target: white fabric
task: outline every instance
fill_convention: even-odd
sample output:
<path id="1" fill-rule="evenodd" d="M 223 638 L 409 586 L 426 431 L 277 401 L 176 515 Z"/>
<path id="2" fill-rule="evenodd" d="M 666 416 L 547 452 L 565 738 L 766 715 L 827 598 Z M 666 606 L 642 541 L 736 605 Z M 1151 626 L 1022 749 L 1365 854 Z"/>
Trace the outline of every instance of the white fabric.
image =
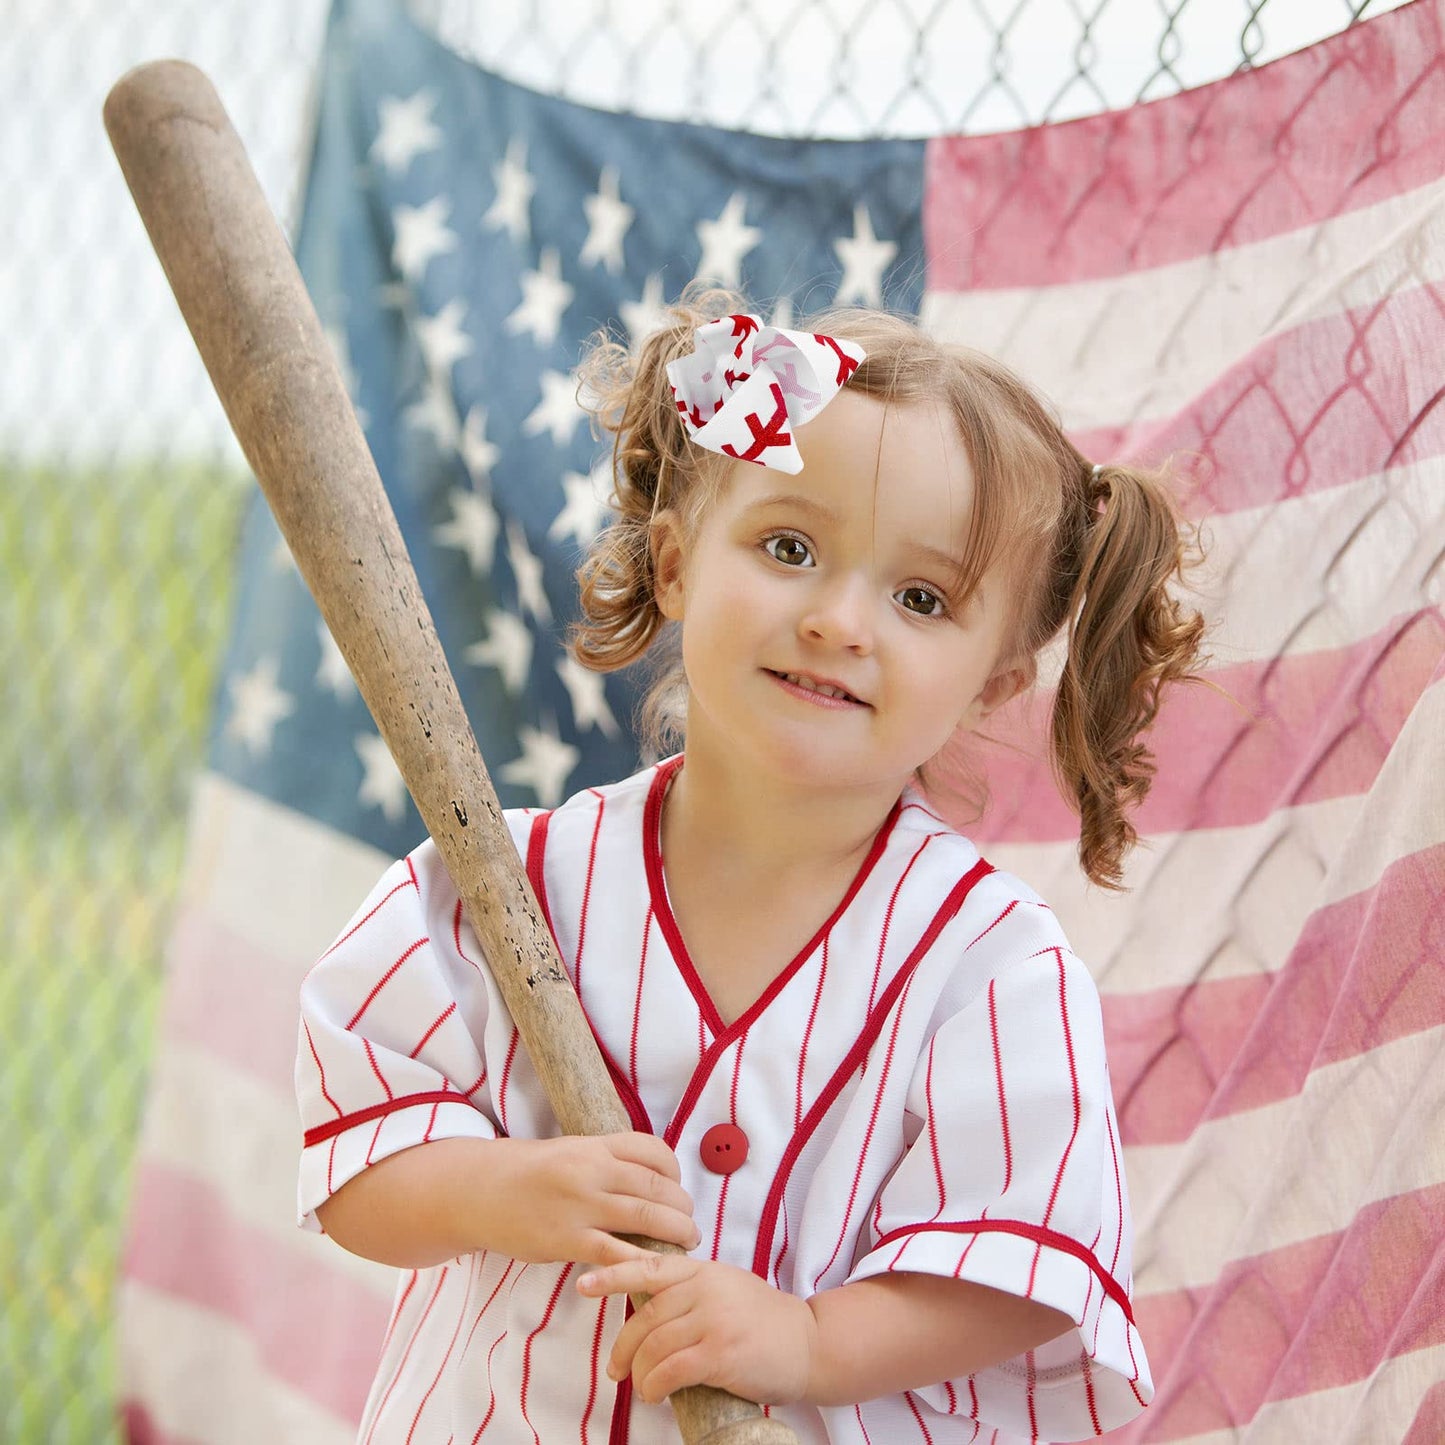
<path id="1" fill-rule="evenodd" d="M 893 1269 L 956 1275 L 1041 1300 L 1072 1315 L 1079 1327 L 1038 1351 L 972 1377 L 847 1408 L 776 1410 L 809 1445 L 975 1440 L 975 1418 L 1007 1439 L 1083 1439 L 1133 1417 L 1153 1394 L 1144 1351 L 1123 1306 L 1130 1286 L 1132 1235 L 1094 985 L 1045 905 L 1015 878 L 988 869 L 972 846 L 906 793 L 834 917 L 743 1016 L 726 1027 L 690 964 L 667 902 L 658 845 L 661 802 L 676 759 L 617 785 L 580 794 L 552 814 L 507 814 L 588 1015 L 638 1127 L 656 1130 L 675 1148 L 703 1237 L 698 1253 L 750 1269 L 802 1296 Z M 314 1229 L 316 1206 L 371 1161 L 442 1135 L 549 1137 L 558 1131 L 433 846 L 428 842 L 390 870 L 304 985 L 296 1083 L 309 1142 L 300 1164 L 299 1214 Z M 484 1440 L 676 1443 L 671 1410 L 621 1397 L 603 1372 L 626 1302 L 584 1300 L 574 1292 L 576 1265 L 528 1266 L 485 1252 L 404 1276 L 361 1431 L 365 1441 L 470 1440 L 486 1420 Z M 698 1141 L 712 1124 L 735 1122 L 750 1140 L 746 1164 L 724 1177 L 702 1166 Z"/>

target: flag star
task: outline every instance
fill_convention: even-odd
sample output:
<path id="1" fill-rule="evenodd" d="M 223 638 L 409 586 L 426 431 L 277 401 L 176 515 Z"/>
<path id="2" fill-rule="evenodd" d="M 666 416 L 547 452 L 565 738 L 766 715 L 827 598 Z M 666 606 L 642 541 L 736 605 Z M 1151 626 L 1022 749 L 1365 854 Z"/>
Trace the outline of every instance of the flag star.
<path id="1" fill-rule="evenodd" d="M 561 279 L 559 252 L 554 246 L 542 250 L 538 269 L 524 272 L 521 278 L 523 300 L 506 319 L 506 328 L 512 335 L 528 330 L 539 344 L 548 345 L 556 339 L 563 314 L 574 297 L 574 288 Z"/>
<path id="2" fill-rule="evenodd" d="M 506 229 L 517 242 L 525 241 L 530 233 L 529 206 L 537 182 L 526 169 L 526 146 L 524 141 L 515 138 L 509 142 L 503 161 L 491 169 L 498 191 L 481 224 L 492 229 Z"/>
<path id="3" fill-rule="evenodd" d="M 364 429 L 369 423 L 368 413 L 357 403 L 358 378 L 351 361 L 347 336 L 343 328 L 328 326 L 323 329 L 332 350 L 347 393 L 351 400 L 358 423 Z"/>
<path id="4" fill-rule="evenodd" d="M 562 482 L 566 501 L 548 528 L 548 537 L 555 541 L 571 534 L 580 548 L 586 548 L 599 532 L 610 510 L 609 504 L 601 490 L 601 483 L 610 479 L 611 459 L 588 476 L 570 470 L 563 473 Z"/>
<path id="5" fill-rule="evenodd" d="M 651 273 L 646 279 L 642 296 L 637 302 L 623 302 L 619 309 L 621 318 L 628 329 L 632 343 L 636 345 L 646 336 L 663 325 L 667 319 L 667 313 L 663 298 L 663 285 L 660 273 Z"/>
<path id="6" fill-rule="evenodd" d="M 534 618 L 543 622 L 550 621 L 552 614 L 544 586 L 542 561 L 530 550 L 523 527 L 513 519 L 506 524 L 506 539 L 507 555 L 515 578 L 519 605 Z"/>
<path id="7" fill-rule="evenodd" d="M 490 570 L 499 526 L 494 506 L 487 496 L 458 487 L 451 490 L 448 497 L 452 508 L 452 520 L 435 528 L 432 536 L 440 545 L 459 548 L 465 553 L 474 574 L 484 575 Z"/>
<path id="8" fill-rule="evenodd" d="M 597 193 L 585 198 L 583 203 L 589 224 L 589 231 L 578 258 L 581 265 L 595 266 L 601 262 L 611 274 L 619 274 L 624 267 L 623 240 L 635 217 L 635 209 L 620 200 L 618 171 L 615 167 L 607 166 L 601 172 Z"/>
<path id="9" fill-rule="evenodd" d="M 278 687 L 279 663 L 275 656 L 262 658 L 249 673 L 239 674 L 228 681 L 228 690 L 232 703 L 232 711 L 226 726 L 226 735 L 239 739 L 253 756 L 266 753 L 271 747 L 275 725 L 295 711 L 294 697 Z"/>
<path id="10" fill-rule="evenodd" d="M 279 572 L 284 571 L 299 575 L 295 559 L 284 536 L 278 536 L 275 542 L 269 559 L 273 569 Z"/>
<path id="11" fill-rule="evenodd" d="M 794 311 L 792 297 L 784 296 L 776 300 L 767 324 L 779 329 L 791 329 L 793 325 Z"/>
<path id="12" fill-rule="evenodd" d="M 320 649 L 320 659 L 315 677 L 316 685 L 328 689 L 338 701 L 345 701 L 357 692 L 356 683 L 341 651 L 325 622 L 321 621 L 316 625 Z"/>
<path id="13" fill-rule="evenodd" d="M 474 485 L 481 485 L 489 479 L 491 470 L 500 456 L 500 450 L 486 438 L 487 409 L 474 404 L 468 411 L 459 444 L 461 455 Z"/>
<path id="14" fill-rule="evenodd" d="M 853 237 L 835 240 L 834 248 L 845 269 L 834 300 L 836 305 L 855 300 L 874 307 L 882 307 L 882 277 L 884 271 L 897 253 L 897 244 L 878 240 L 874 234 L 870 215 L 866 205 L 860 203 L 855 206 Z"/>
<path id="15" fill-rule="evenodd" d="M 549 430 L 557 447 L 569 444 L 585 413 L 577 401 L 577 383 L 574 376 L 545 369 L 540 376 L 543 398 L 523 422 L 523 431 L 529 435 L 536 435 Z"/>
<path id="16" fill-rule="evenodd" d="M 364 733 L 354 736 L 354 746 L 363 766 L 363 776 L 357 795 L 359 803 L 379 807 L 387 820 L 393 823 L 399 822 L 404 815 L 407 792 L 405 783 L 383 739 L 377 733 Z"/>
<path id="17" fill-rule="evenodd" d="M 443 138 L 441 130 L 432 122 L 431 113 L 438 99 L 432 91 L 422 90 L 404 100 L 396 97 L 382 97 L 379 104 L 380 127 L 369 154 L 379 160 L 393 176 L 403 173 L 417 155 L 440 148 Z"/>
<path id="18" fill-rule="evenodd" d="M 393 263 L 407 281 L 414 284 L 420 281 L 431 259 L 456 249 L 459 238 L 446 224 L 450 211 L 450 201 L 439 195 L 420 207 L 400 205 L 393 210 L 392 217 L 395 235 L 392 253 Z"/>
<path id="19" fill-rule="evenodd" d="M 696 272 L 697 277 L 715 280 L 726 286 L 737 287 L 741 282 L 741 265 L 743 256 L 761 241 L 762 230 L 745 224 L 746 201 L 741 192 L 734 192 L 716 220 L 699 222 L 695 229 L 703 250 Z"/>
<path id="20" fill-rule="evenodd" d="M 460 438 L 460 427 L 450 387 L 429 372 L 422 399 L 408 406 L 402 414 L 408 423 L 430 432 L 439 450 L 448 451 L 456 449 Z"/>
<path id="21" fill-rule="evenodd" d="M 489 616 L 488 637 L 464 649 L 463 659 L 470 664 L 493 667 L 498 671 L 508 692 L 517 695 L 524 688 L 531 664 L 534 643 L 531 630 L 521 618 L 510 612 L 495 609 Z"/>
<path id="22" fill-rule="evenodd" d="M 544 730 L 524 725 L 519 729 L 519 738 L 523 750 L 522 756 L 504 765 L 500 770 L 501 777 L 508 782 L 530 787 L 543 807 L 554 807 L 562 801 L 566 783 L 580 758 L 580 751 L 559 737 L 554 722 Z"/>
<path id="23" fill-rule="evenodd" d="M 603 675 L 587 668 L 569 653 L 565 653 L 555 668 L 567 691 L 571 702 L 575 727 L 580 731 L 588 726 L 598 726 L 607 737 L 616 738 L 620 730 L 606 699 Z"/>
<path id="24" fill-rule="evenodd" d="M 472 352 L 474 343 L 461 329 L 461 322 L 467 311 L 466 303 L 457 298 L 452 298 L 435 317 L 419 317 L 416 322 L 417 338 L 428 368 L 436 376 L 449 380 L 451 366 L 460 358 Z"/>

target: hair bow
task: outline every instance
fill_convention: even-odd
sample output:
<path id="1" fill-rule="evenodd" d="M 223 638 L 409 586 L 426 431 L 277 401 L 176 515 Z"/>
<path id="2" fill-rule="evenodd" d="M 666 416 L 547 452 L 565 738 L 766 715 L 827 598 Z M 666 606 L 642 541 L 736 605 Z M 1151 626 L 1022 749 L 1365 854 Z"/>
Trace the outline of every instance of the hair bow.
<path id="1" fill-rule="evenodd" d="M 767 326 L 754 314 L 729 315 L 694 330 L 694 351 L 666 365 L 667 373 L 682 421 L 694 441 L 712 451 L 795 475 L 803 467 L 791 430 L 816 416 L 853 374 L 867 353 L 848 340 Z"/>

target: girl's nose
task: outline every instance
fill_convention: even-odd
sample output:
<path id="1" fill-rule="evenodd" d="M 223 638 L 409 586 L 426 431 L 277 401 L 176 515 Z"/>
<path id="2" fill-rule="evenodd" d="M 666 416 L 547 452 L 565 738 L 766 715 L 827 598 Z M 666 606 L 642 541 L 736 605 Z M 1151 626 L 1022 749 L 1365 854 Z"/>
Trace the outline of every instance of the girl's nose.
<path id="1" fill-rule="evenodd" d="M 865 655 L 872 653 L 874 622 L 871 592 L 866 580 L 854 573 L 830 578 L 811 592 L 807 605 L 799 618 L 799 632 L 811 641 Z"/>

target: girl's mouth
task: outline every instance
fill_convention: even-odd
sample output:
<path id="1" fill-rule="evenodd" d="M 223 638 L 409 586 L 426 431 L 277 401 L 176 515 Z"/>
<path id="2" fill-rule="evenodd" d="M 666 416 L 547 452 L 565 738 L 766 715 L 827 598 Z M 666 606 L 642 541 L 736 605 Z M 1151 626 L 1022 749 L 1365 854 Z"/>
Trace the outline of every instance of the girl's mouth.
<path id="1" fill-rule="evenodd" d="M 769 669 L 770 674 L 782 682 L 796 689 L 812 694 L 816 697 L 859 706 L 867 706 L 861 700 L 840 686 L 830 683 L 819 681 L 802 674 L 781 672 Z"/>

